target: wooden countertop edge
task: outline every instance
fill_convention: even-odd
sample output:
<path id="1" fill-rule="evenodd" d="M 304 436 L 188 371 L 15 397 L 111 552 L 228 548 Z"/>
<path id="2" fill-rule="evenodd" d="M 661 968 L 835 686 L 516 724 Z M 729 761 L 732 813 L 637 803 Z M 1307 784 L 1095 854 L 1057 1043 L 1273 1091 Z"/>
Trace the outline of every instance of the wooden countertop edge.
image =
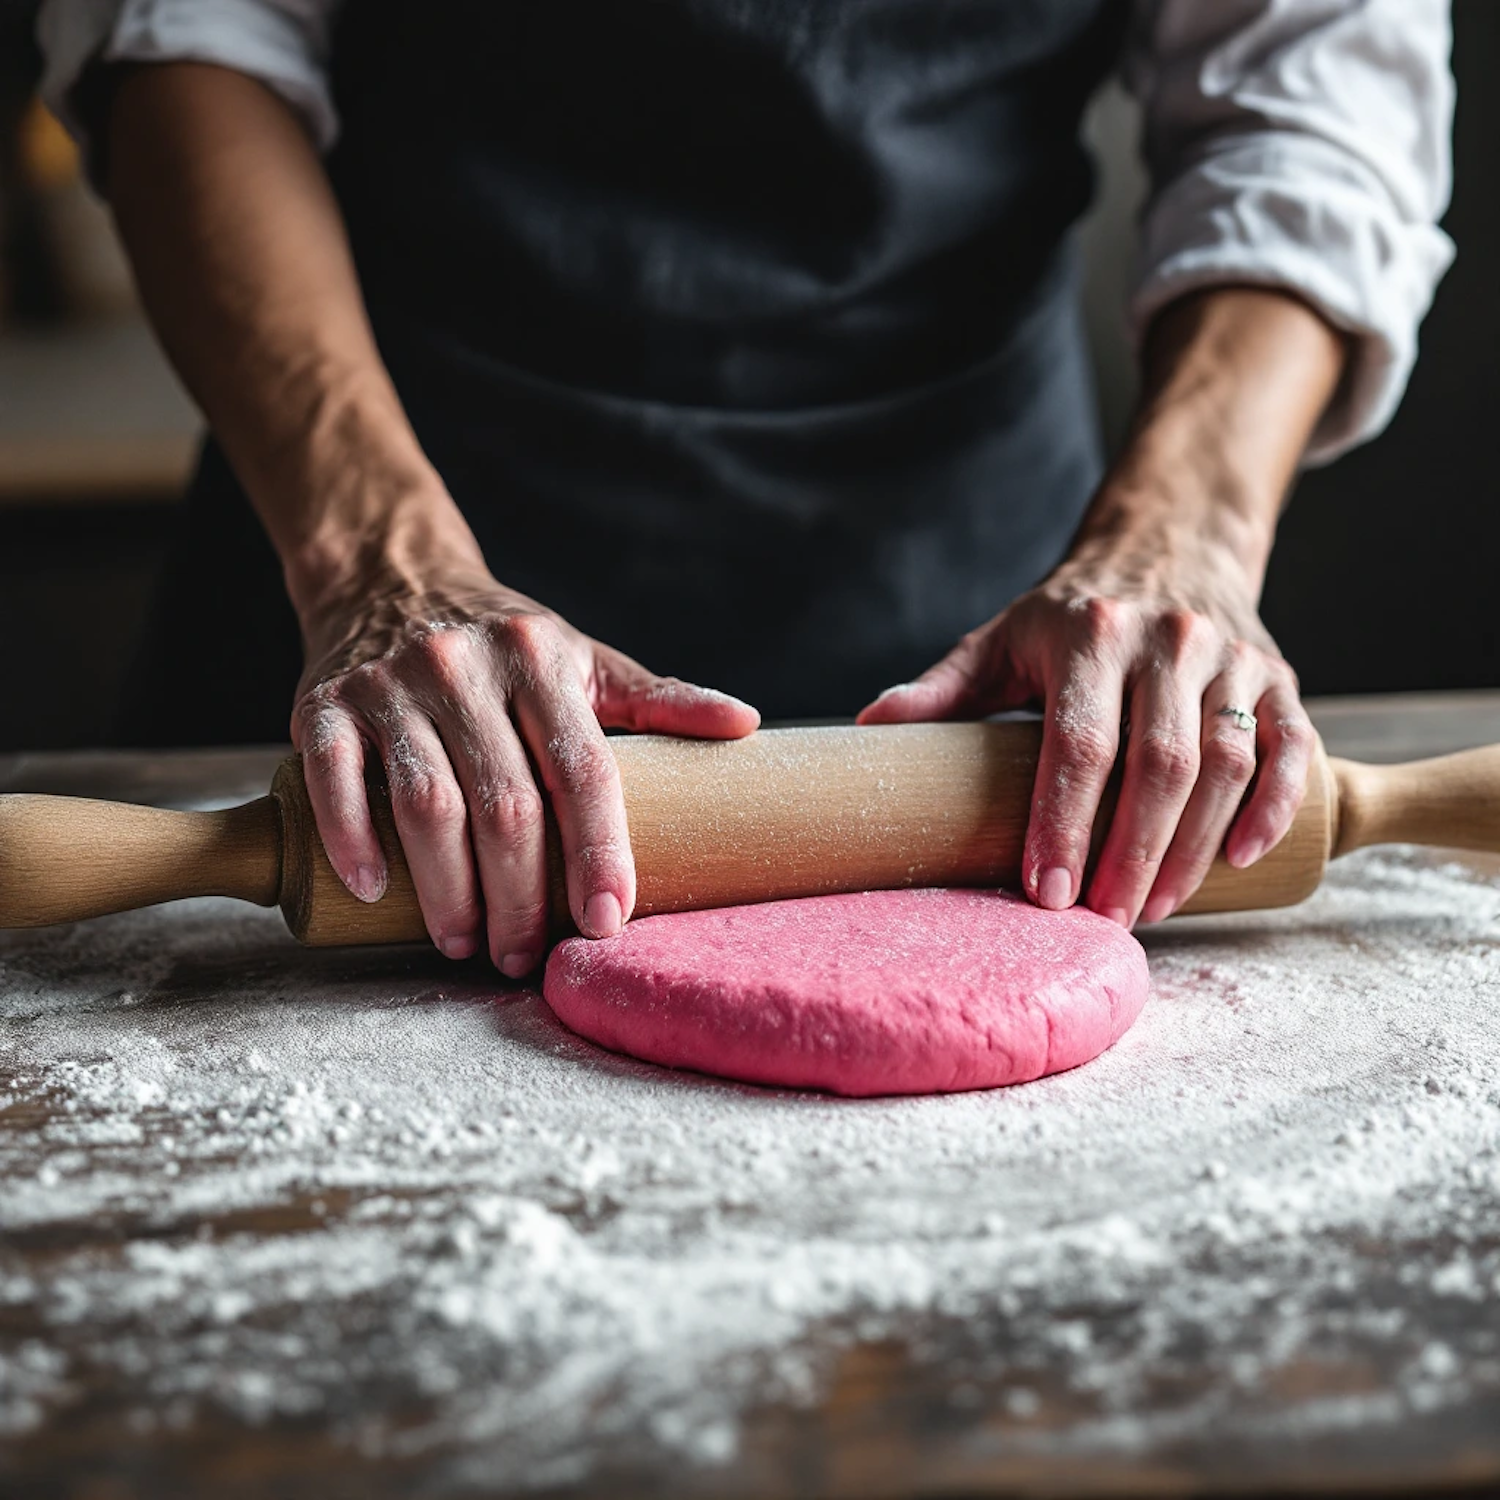
<path id="1" fill-rule="evenodd" d="M 196 434 L 153 437 L 90 438 L 85 440 L 0 438 L 0 506 L 127 502 L 152 499 L 167 503 L 179 498 L 191 475 L 199 440 Z"/>

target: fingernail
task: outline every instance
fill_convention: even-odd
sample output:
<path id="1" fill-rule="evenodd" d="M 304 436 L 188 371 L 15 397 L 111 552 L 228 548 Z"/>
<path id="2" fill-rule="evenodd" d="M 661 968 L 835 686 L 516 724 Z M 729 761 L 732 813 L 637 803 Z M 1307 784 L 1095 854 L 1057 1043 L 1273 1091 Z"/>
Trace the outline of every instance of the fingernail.
<path id="1" fill-rule="evenodd" d="M 880 692 L 876 700 L 877 702 L 882 701 L 894 695 L 902 693 L 908 690 L 912 684 L 909 683 L 900 683 L 888 687 Z"/>
<path id="2" fill-rule="evenodd" d="M 1141 914 L 1141 921 L 1148 924 L 1160 922 L 1171 916 L 1176 909 L 1177 903 L 1175 896 L 1169 895 L 1155 895 L 1148 900 Z"/>
<path id="3" fill-rule="evenodd" d="M 501 972 L 509 978 L 518 979 L 530 972 L 535 962 L 535 955 L 528 953 L 513 953 L 504 956 L 500 964 Z"/>
<path id="4" fill-rule="evenodd" d="M 589 898 L 586 905 L 583 925 L 586 937 L 603 938 L 615 936 L 623 926 L 622 908 L 617 898 L 610 892 L 599 892 Z"/>
<path id="5" fill-rule="evenodd" d="M 1234 868 L 1243 869 L 1252 865 L 1262 858 L 1267 851 L 1266 841 L 1260 837 L 1243 843 L 1227 854 L 1228 861 Z"/>
<path id="6" fill-rule="evenodd" d="M 473 936 L 458 935 L 441 938 L 437 945 L 445 957 L 454 960 L 463 960 L 472 957 L 478 946 Z"/>
<path id="7" fill-rule="evenodd" d="M 379 901 L 385 895 L 387 884 L 387 876 L 384 870 L 362 863 L 355 869 L 351 886 L 354 894 L 361 902 L 372 903 Z"/>
<path id="8" fill-rule="evenodd" d="M 1053 867 L 1044 870 L 1037 882 L 1037 899 L 1040 905 L 1051 910 L 1061 910 L 1071 906 L 1073 899 L 1073 879 L 1070 871 L 1063 867 Z"/>
<path id="9" fill-rule="evenodd" d="M 1104 918 L 1119 925 L 1128 930 L 1131 926 L 1128 912 L 1121 908 L 1104 908 L 1098 913 Z"/>

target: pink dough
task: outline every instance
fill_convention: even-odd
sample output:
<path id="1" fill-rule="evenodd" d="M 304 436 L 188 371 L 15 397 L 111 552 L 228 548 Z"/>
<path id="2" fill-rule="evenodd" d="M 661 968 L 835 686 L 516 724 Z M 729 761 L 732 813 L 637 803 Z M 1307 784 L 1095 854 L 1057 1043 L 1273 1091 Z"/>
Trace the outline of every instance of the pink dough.
<path id="1" fill-rule="evenodd" d="M 853 1096 L 949 1092 L 1002 1086 L 1077 1067 L 1112 1046 L 1134 1022 L 1148 994 L 1145 952 L 1129 932 L 1086 910 L 1045 912 L 1016 897 L 990 891 L 923 889 L 826 896 L 638 919 L 610 941 L 567 940 L 555 949 L 545 971 L 544 996 L 564 1024 L 594 1043 L 647 1061 L 772 1086 L 816 1088 Z"/>

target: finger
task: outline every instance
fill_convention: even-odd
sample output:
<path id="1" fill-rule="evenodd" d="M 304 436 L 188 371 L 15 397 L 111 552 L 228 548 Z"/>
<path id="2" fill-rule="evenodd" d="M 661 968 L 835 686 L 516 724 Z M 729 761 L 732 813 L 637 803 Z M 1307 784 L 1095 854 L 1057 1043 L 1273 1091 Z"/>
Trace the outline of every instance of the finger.
<path id="1" fill-rule="evenodd" d="M 1288 832 L 1305 797 L 1317 736 L 1291 679 L 1269 688 L 1256 707 L 1259 771 L 1246 806 L 1233 825 L 1226 846 L 1226 857 L 1235 868 L 1247 868 L 1268 853 Z"/>
<path id="2" fill-rule="evenodd" d="M 465 959 L 477 952 L 482 925 L 477 881 L 468 833 L 465 799 L 436 727 L 416 703 L 399 691 L 382 693 L 380 701 L 363 712 L 385 766 L 394 819 L 428 932 L 440 951 L 452 959 Z"/>
<path id="3" fill-rule="evenodd" d="M 983 706 L 986 669 L 997 647 L 992 626 L 968 633 L 944 658 L 913 681 L 889 687 L 858 713 L 856 721 L 860 726 L 942 720 L 989 711 Z"/>
<path id="4" fill-rule="evenodd" d="M 470 838 L 483 899 L 489 952 L 495 965 L 510 978 L 520 978 L 536 967 L 546 947 L 547 881 L 544 803 L 522 744 L 504 708 L 503 696 L 497 685 L 495 691 L 438 709 L 435 719 L 467 804 Z"/>
<path id="5" fill-rule="evenodd" d="M 484 909 L 484 925 L 491 957 L 504 974 L 518 978 L 536 966 L 545 948 L 547 889 L 544 806 L 532 769 L 507 711 L 507 665 L 484 631 L 445 628 L 424 636 L 419 649 L 420 672 L 407 686 L 434 726 L 459 787 L 465 808 L 466 842 Z"/>
<path id="6" fill-rule="evenodd" d="M 1033 902 L 1054 911 L 1072 906 L 1078 898 L 1089 855 L 1093 827 L 1119 748 L 1123 682 L 1122 668 L 1101 654 L 1069 653 L 1055 687 L 1049 683 L 1042 742 L 1023 860 L 1023 883 Z"/>
<path id="7" fill-rule="evenodd" d="M 365 743 L 355 718 L 335 701 L 315 694 L 303 699 L 293 716 L 292 738 L 302 757 L 305 782 L 319 835 L 332 868 L 349 891 L 364 903 L 377 902 L 385 893 L 388 881 L 387 863 L 371 818 L 364 778 Z"/>
<path id="8" fill-rule="evenodd" d="M 611 728 L 710 739 L 736 739 L 752 733 L 761 723 L 758 710 L 734 696 L 674 678 L 657 676 L 624 654 L 600 649 L 594 675 L 595 713 L 601 723 Z"/>
<path id="9" fill-rule="evenodd" d="M 555 811 L 564 855 L 570 909 L 581 934 L 599 939 L 617 934 L 634 908 L 635 882 L 623 795 L 617 766 L 575 666 L 551 622 L 540 616 L 514 616 L 506 625 L 510 654 L 518 669 L 511 702 L 524 739 L 534 757 Z"/>
<path id="10" fill-rule="evenodd" d="M 1090 908 L 1128 928 L 1134 925 L 1151 890 L 1196 783 L 1201 765 L 1202 696 L 1213 672 L 1214 633 L 1208 623 L 1191 616 L 1163 620 L 1150 662 L 1134 682 L 1131 697 L 1131 730 L 1126 750 L 1120 796 L 1089 890 Z"/>
<path id="11" fill-rule="evenodd" d="M 1265 675 L 1247 657 L 1237 661 L 1210 684 L 1204 695 L 1199 776 L 1140 917 L 1147 922 L 1160 922 L 1177 910 L 1200 886 L 1221 847 L 1253 777 L 1256 764 L 1256 744 L 1254 730 L 1238 725 L 1226 710 L 1245 707 L 1259 700 Z"/>

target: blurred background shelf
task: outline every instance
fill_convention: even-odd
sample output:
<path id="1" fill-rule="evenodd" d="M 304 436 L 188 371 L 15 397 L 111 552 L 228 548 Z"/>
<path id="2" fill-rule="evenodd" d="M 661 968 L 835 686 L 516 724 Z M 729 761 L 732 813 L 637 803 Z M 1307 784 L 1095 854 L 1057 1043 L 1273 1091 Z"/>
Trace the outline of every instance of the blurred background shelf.
<path id="1" fill-rule="evenodd" d="M 202 420 L 168 368 L 148 328 L 139 317 L 127 314 L 79 325 L 0 334 L 0 505 L 48 503 L 89 504 L 172 502 L 180 495 L 193 465 Z"/>

